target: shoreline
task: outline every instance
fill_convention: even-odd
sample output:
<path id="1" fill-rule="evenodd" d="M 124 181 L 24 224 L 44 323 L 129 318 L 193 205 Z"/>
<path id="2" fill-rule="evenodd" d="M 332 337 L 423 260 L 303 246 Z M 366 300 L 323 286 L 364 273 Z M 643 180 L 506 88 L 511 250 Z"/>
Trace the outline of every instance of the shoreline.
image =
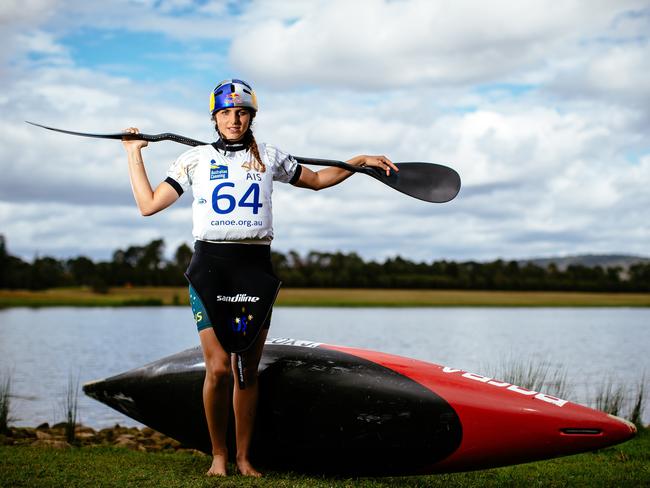
<path id="1" fill-rule="evenodd" d="M 5 433 L 0 433 L 0 446 L 25 447 L 41 447 L 59 449 L 90 447 L 108 447 L 125 448 L 141 452 L 184 451 L 203 454 L 194 449 L 186 448 L 178 441 L 148 427 L 127 427 L 116 424 L 112 427 L 97 429 L 79 424 L 75 424 L 75 433 L 73 442 L 68 442 L 66 435 L 66 423 L 62 422 L 51 426 L 47 422 L 34 427 L 19 427 L 9 426 Z"/>
<path id="2" fill-rule="evenodd" d="M 287 288 L 281 290 L 275 306 L 296 307 L 650 307 L 650 293 L 574 292 L 538 291 L 433 290 L 387 289 L 337 289 L 315 288 Z M 0 290 L 0 309 L 16 307 L 117 307 L 140 306 L 189 306 L 187 287 L 128 287 L 110 288 L 107 293 L 96 293 L 86 287 L 75 288 L 58 288 L 40 291 L 18 290 Z"/>

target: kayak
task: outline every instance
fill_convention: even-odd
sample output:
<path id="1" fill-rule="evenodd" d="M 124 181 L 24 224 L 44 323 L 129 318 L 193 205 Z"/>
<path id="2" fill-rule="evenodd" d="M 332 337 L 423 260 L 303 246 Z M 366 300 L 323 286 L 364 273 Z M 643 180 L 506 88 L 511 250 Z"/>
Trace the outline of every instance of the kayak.
<path id="1" fill-rule="evenodd" d="M 394 476 L 474 470 L 534 461 L 599 449 L 628 440 L 636 434 L 635 426 L 626 420 L 581 405 L 492 378 L 458 369 L 375 351 L 299 340 L 267 339 L 259 370 L 259 405 L 251 451 L 252 462 L 262 469 L 342 476 Z M 130 417 L 179 441 L 186 446 L 210 453 L 211 447 L 202 401 L 202 393 L 205 365 L 199 347 L 186 350 L 124 373 L 85 384 L 83 389 L 86 394 Z M 229 430 L 229 449 L 234 449 L 232 418 Z"/>

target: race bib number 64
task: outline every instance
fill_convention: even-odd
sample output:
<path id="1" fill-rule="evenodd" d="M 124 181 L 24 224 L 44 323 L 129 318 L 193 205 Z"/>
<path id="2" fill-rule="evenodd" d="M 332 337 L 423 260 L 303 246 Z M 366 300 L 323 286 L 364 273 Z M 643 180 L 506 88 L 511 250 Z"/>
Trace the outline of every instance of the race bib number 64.
<path id="1" fill-rule="evenodd" d="M 260 208 L 263 206 L 260 202 L 260 189 L 258 183 L 252 183 L 244 193 L 238 202 L 235 197 L 228 191 L 228 188 L 234 188 L 235 184 L 231 182 L 223 182 L 215 187 L 212 196 L 212 207 L 217 214 L 227 214 L 232 212 L 236 206 L 243 207 L 248 207 L 253 209 L 253 214 L 258 214 Z"/>

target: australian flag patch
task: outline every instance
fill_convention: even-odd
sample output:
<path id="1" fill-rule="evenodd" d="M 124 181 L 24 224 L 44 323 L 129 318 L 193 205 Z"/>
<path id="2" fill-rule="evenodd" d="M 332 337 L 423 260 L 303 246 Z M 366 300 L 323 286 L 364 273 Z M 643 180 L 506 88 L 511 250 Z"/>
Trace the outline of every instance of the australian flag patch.
<path id="1" fill-rule="evenodd" d="M 225 165 L 221 165 L 217 164 L 215 160 L 213 159 L 210 166 L 210 180 L 228 179 L 228 167 Z"/>

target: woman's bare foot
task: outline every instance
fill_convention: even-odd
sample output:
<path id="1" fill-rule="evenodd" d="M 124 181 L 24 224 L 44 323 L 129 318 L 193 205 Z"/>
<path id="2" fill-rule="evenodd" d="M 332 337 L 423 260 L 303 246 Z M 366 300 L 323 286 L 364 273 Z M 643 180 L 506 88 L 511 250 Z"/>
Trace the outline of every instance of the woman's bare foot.
<path id="1" fill-rule="evenodd" d="M 246 476 L 258 477 L 256 478 L 262 477 L 262 473 L 256 470 L 247 459 L 238 460 L 236 462 L 238 471 L 243 475 Z"/>
<path id="2" fill-rule="evenodd" d="M 220 454 L 214 454 L 213 457 L 212 465 L 205 475 L 210 476 L 226 476 L 227 474 L 226 465 L 227 467 L 227 456 Z"/>

